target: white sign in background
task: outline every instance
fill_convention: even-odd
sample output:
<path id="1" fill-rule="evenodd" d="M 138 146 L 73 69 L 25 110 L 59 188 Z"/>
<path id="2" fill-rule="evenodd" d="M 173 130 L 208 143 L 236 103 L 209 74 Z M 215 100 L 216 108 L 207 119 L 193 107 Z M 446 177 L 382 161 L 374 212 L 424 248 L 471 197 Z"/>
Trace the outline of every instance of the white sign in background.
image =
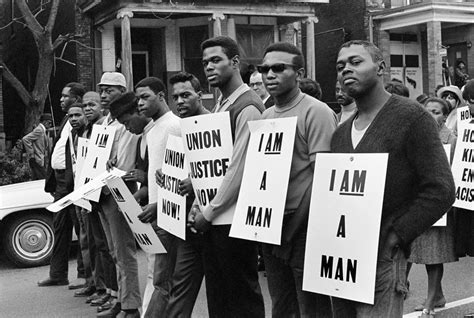
<path id="1" fill-rule="evenodd" d="M 273 244 L 280 245 L 283 219 L 293 152 L 297 120 L 296 116 L 287 118 L 271 119 L 247 122 L 251 133 L 246 156 L 242 182 L 229 236 L 233 237 Z"/>
<path id="2" fill-rule="evenodd" d="M 469 106 L 463 106 L 457 108 L 457 123 L 458 127 L 463 123 L 469 123 L 469 122 L 472 118 Z M 459 132 L 459 127 L 458 130 Z"/>
<path id="3" fill-rule="evenodd" d="M 88 144 L 88 149 L 81 173 L 78 179 L 78 185 L 81 186 L 85 184 L 97 176 L 106 171 L 106 164 L 110 157 L 115 134 L 116 128 L 112 126 L 96 125 L 95 123 L 92 130 L 91 137 Z M 100 191 L 97 191 L 88 195 L 86 199 L 98 202 L 100 195 Z"/>
<path id="4" fill-rule="evenodd" d="M 121 178 L 113 178 L 106 181 L 107 186 L 118 205 L 119 209 L 123 214 L 135 237 L 140 246 L 146 253 L 153 254 L 161 254 L 166 253 L 166 251 L 150 223 L 143 223 L 138 219 L 138 215 L 143 212 L 141 208 Z"/>
<path id="5" fill-rule="evenodd" d="M 458 135 L 452 165 L 452 169 L 456 190 L 456 198 L 453 206 L 474 211 L 474 124 L 464 121 L 460 126 L 458 122 Z"/>
<path id="6" fill-rule="evenodd" d="M 388 154 L 321 154 L 316 155 L 314 177 L 311 201 L 307 236 L 303 278 L 303 289 L 309 291 L 370 304 L 374 302 L 377 254 Z"/>
<path id="7" fill-rule="evenodd" d="M 224 178 L 226 172 L 231 163 L 233 148 L 233 143 L 230 122 L 229 112 L 222 112 L 197 116 L 181 119 L 181 124 L 182 138 L 190 173 L 191 180 L 198 203 L 202 212 L 208 206 L 216 194 Z M 211 222 L 215 225 L 231 223 L 235 204 L 229 211 L 218 216 Z"/>
<path id="8" fill-rule="evenodd" d="M 162 172 L 165 178 L 164 187 L 158 187 L 157 218 L 158 226 L 181 239 L 185 240 L 186 226 L 186 196 L 179 195 L 179 183 L 188 177 L 188 165 L 186 161 L 185 156 L 182 138 L 177 136 L 169 135 L 165 151 L 162 167 Z"/>

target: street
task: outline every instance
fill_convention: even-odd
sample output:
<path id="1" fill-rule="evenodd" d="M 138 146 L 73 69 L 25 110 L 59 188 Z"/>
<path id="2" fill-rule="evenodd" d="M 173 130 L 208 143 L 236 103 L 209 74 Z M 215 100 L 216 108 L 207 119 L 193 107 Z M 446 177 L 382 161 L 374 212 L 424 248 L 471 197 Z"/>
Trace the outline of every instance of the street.
<path id="1" fill-rule="evenodd" d="M 95 317 L 96 308 L 85 304 L 85 298 L 73 297 L 74 291 L 68 290 L 66 286 L 38 288 L 36 284 L 37 281 L 47 277 L 50 266 L 24 269 L 14 268 L 0 252 L 0 317 L 10 318 L 33 317 Z M 444 291 L 447 302 L 447 306 L 436 315 L 437 318 L 448 318 L 462 317 L 466 314 L 474 312 L 474 258 L 463 258 L 459 262 L 446 264 L 443 282 Z M 414 265 L 410 274 L 410 294 L 405 303 L 405 318 L 419 317 L 419 313 L 413 314 L 413 308 L 424 300 L 426 292 L 426 273 L 423 265 Z M 202 287 L 192 316 L 198 318 L 207 317 L 205 291 Z M 270 301 L 266 278 L 260 272 L 260 281 L 265 300 L 266 316 L 271 317 Z M 145 285 L 146 267 L 145 254 L 140 250 L 139 255 L 140 285 L 143 289 Z M 75 279 L 76 262 L 72 258 L 69 263 L 69 280 Z"/>

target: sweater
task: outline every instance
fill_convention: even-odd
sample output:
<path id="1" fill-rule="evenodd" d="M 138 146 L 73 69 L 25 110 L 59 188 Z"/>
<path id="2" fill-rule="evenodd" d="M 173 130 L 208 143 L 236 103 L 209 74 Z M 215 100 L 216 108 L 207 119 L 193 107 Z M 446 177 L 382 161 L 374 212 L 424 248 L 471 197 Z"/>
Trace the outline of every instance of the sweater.
<path id="1" fill-rule="evenodd" d="M 455 190 L 453 178 L 447 158 L 439 137 L 438 129 L 434 120 L 418 103 L 403 97 L 392 95 L 373 120 L 357 147 L 353 148 L 351 138 L 351 128 L 354 117 L 340 125 L 333 136 L 331 143 L 331 151 L 337 153 L 389 153 L 383 202 L 379 247 L 384 246 L 387 235 L 391 229 L 401 238 L 403 248 L 407 251 L 410 243 L 433 224 L 451 207 L 455 197 Z"/>

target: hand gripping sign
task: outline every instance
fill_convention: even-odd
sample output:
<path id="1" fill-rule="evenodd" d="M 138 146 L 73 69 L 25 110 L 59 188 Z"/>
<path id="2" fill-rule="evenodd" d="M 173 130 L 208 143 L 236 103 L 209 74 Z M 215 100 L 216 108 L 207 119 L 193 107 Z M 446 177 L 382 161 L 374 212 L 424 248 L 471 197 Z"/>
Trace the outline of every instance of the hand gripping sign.
<path id="1" fill-rule="evenodd" d="M 303 278 L 303 289 L 309 291 L 370 304 L 374 303 L 377 256 L 380 227 L 388 154 L 317 154 L 316 158 L 307 236 Z"/>
<path id="2" fill-rule="evenodd" d="M 181 127 L 182 135 L 186 157 L 189 164 L 190 175 L 196 198 L 202 212 L 208 206 L 217 193 L 219 188 L 230 165 L 233 151 L 233 144 L 230 123 L 230 118 L 228 112 L 217 113 L 186 118 L 181 120 Z M 215 218 L 212 222 L 214 224 L 230 224 L 233 216 L 233 209 L 229 209 L 229 212 L 224 213 Z"/>
<path id="3" fill-rule="evenodd" d="M 172 234 L 185 240 L 186 226 L 186 196 L 179 195 L 179 183 L 188 177 L 188 166 L 186 162 L 182 139 L 180 137 L 169 135 L 163 161 L 162 170 L 164 177 L 164 187 L 158 187 L 157 218 L 158 226 Z"/>
<path id="4" fill-rule="evenodd" d="M 282 225 L 288 186 L 295 136 L 297 117 L 271 119 L 248 122 L 250 132 L 250 136 L 245 163 L 245 168 L 236 208 L 229 236 L 233 237 L 279 245 L 281 240 Z"/>
<path id="5" fill-rule="evenodd" d="M 143 223 L 138 219 L 138 215 L 143 211 L 134 198 L 132 194 L 121 178 L 114 178 L 106 181 L 108 187 L 118 206 L 120 211 L 122 212 L 136 239 L 140 246 L 146 253 L 153 254 L 160 254 L 167 252 L 152 227 L 150 223 Z"/>

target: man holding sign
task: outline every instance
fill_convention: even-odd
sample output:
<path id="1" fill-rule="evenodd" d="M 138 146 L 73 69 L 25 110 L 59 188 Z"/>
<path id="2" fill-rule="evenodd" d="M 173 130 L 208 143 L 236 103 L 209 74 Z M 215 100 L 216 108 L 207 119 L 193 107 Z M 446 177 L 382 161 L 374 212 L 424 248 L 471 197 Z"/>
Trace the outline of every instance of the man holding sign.
<path id="1" fill-rule="evenodd" d="M 377 261 L 374 306 L 333 297 L 334 313 L 336 317 L 402 317 L 404 297 L 407 291 L 405 283 L 406 258 L 409 253 L 409 244 L 439 219 L 450 207 L 454 200 L 454 184 L 448 161 L 441 143 L 435 122 L 427 112 L 422 109 L 420 105 L 406 98 L 390 94 L 384 89 L 383 78 L 386 67 L 381 51 L 371 43 L 366 41 L 351 41 L 342 45 L 339 51 L 336 67 L 339 81 L 345 92 L 355 99 L 358 111 L 345 122 L 338 127 L 331 142 L 331 151 L 338 153 L 389 153 Z M 349 232 L 349 223 L 345 227 Z"/>
<path id="2" fill-rule="evenodd" d="M 325 104 L 312 97 L 301 92 L 299 88 L 299 82 L 304 73 L 304 59 L 301 51 L 292 44 L 280 42 L 273 44 L 266 48 L 263 63 L 256 68 L 262 74 L 265 85 L 268 91 L 274 99 L 275 105 L 264 112 L 263 118 L 274 118 L 297 117 L 297 127 L 282 229 L 282 241 L 280 246 L 264 244 L 263 249 L 264 261 L 268 276 L 269 289 L 272 300 L 272 317 L 304 316 L 311 317 L 326 317 L 331 316 L 330 297 L 308 292 L 302 290 L 303 268 L 309 207 L 312 185 L 314 163 L 317 152 L 328 152 L 330 148 L 330 141 L 337 124 L 336 114 Z"/>
<path id="3" fill-rule="evenodd" d="M 206 40 L 201 45 L 203 55 L 202 60 L 204 71 L 211 86 L 219 88 L 221 95 L 213 112 L 229 111 L 234 142 L 232 159 L 217 193 L 205 210 L 201 212 L 196 205 L 191 212 L 190 224 L 198 231 L 204 232 L 204 263 L 209 314 L 212 317 L 265 317 L 263 299 L 258 281 L 257 262 L 257 243 L 229 237 L 230 224 L 212 225 L 212 221 L 226 212 L 233 212 L 239 191 L 243 173 L 245 155 L 250 134 L 247 121 L 260 119 L 264 108 L 261 98 L 243 82 L 240 73 L 240 58 L 237 44 L 232 38 L 220 36 Z"/>

